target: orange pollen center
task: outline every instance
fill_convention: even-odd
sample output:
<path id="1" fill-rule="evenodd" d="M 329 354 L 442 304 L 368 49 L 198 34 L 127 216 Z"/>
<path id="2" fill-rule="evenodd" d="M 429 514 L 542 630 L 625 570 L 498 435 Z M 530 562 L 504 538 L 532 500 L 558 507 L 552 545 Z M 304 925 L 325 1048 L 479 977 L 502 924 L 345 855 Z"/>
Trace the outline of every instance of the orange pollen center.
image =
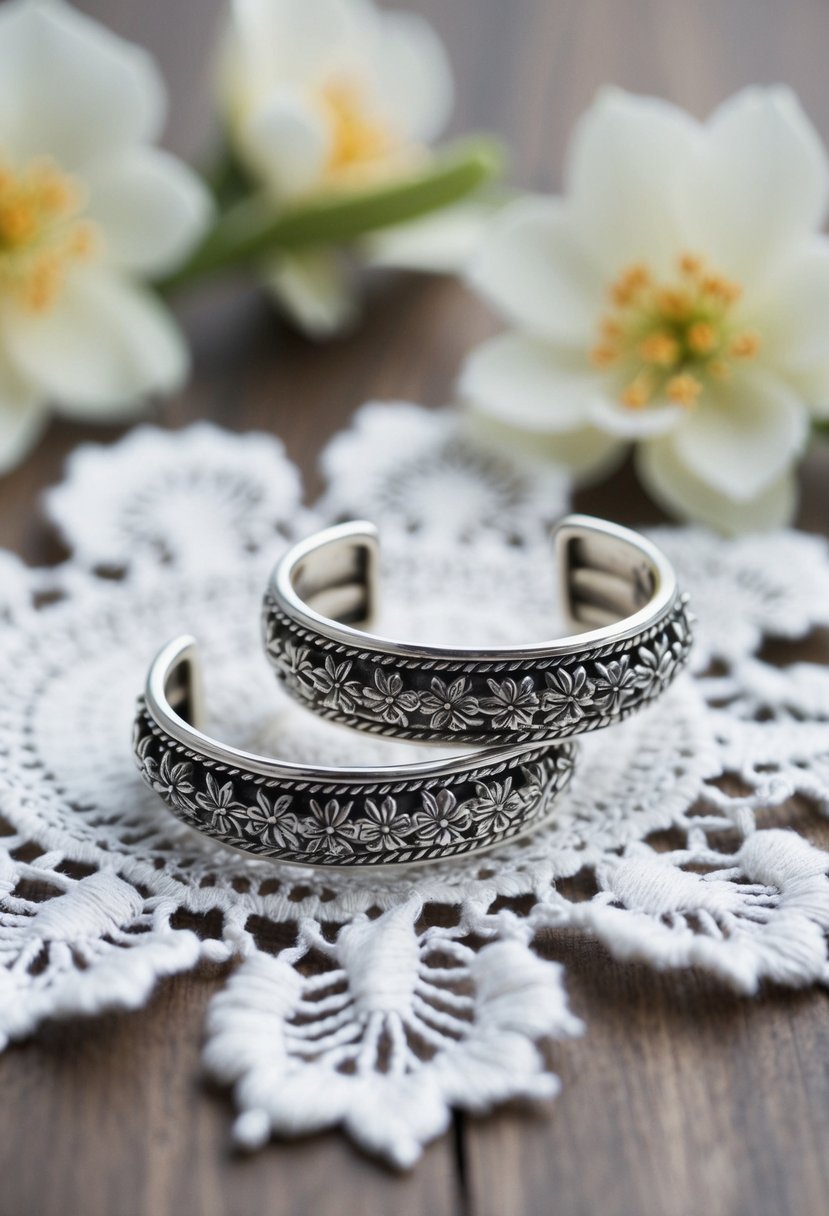
<path id="1" fill-rule="evenodd" d="M 100 246 L 96 227 L 83 216 L 85 198 L 79 184 L 49 159 L 37 157 L 16 170 L 0 161 L 0 291 L 13 296 L 27 309 L 34 312 L 47 312 L 59 297 L 67 271 L 73 263 L 90 258 Z"/>
<path id="2" fill-rule="evenodd" d="M 359 85 L 349 80 L 335 79 L 328 82 L 319 92 L 319 102 L 328 123 L 331 138 L 327 169 L 329 175 L 333 176 L 367 167 L 382 161 L 394 150 L 395 142 L 390 128 L 369 112 L 364 93 Z"/>
<path id="3" fill-rule="evenodd" d="M 734 361 L 755 358 L 761 344 L 758 333 L 740 326 L 735 315 L 742 293 L 741 286 L 714 270 L 698 254 L 684 253 L 677 260 L 674 278 L 668 282 L 658 281 L 646 263 L 637 263 L 624 270 L 608 289 L 608 309 L 599 322 L 598 340 L 590 353 L 592 362 L 615 379 L 620 402 L 632 409 L 642 409 L 658 399 L 693 408 L 710 381 L 728 379 Z"/>

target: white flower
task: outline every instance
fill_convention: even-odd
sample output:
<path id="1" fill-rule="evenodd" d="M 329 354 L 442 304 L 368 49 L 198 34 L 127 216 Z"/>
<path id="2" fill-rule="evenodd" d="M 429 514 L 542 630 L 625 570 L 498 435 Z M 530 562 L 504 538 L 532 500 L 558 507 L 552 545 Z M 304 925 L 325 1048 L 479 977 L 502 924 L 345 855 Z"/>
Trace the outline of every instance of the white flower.
<path id="1" fill-rule="evenodd" d="M 0 471 L 16 463 L 35 442 L 45 422 L 47 404 L 72 417 L 121 416 L 151 393 L 173 389 L 182 379 L 188 363 L 184 344 L 165 308 L 136 281 L 172 268 L 201 234 L 209 212 L 206 195 L 196 178 L 171 155 L 149 146 L 161 127 L 164 104 L 163 88 L 150 57 L 56 0 L 15 0 L 0 9 Z"/>
<path id="2" fill-rule="evenodd" d="M 443 131 L 451 111 L 453 87 L 450 63 L 437 33 L 424 19 L 411 13 L 382 11 L 368 0 L 233 0 L 220 58 L 219 96 L 232 151 L 255 181 L 260 181 L 276 204 L 288 204 L 387 183 L 428 165 L 428 145 Z M 288 315 L 314 336 L 324 336 L 344 327 L 357 313 L 353 262 L 328 246 L 279 254 L 263 268 L 267 285 Z M 488 210 L 475 203 L 460 203 L 441 212 L 376 233 L 361 246 L 360 257 L 369 263 L 408 269 L 453 271 L 470 255 L 481 233 Z"/>
<path id="3" fill-rule="evenodd" d="M 233 0 L 220 85 L 225 112 L 235 150 L 256 177 L 266 183 L 275 198 L 284 201 L 392 176 L 416 160 L 419 148 L 442 130 L 451 107 L 451 75 L 443 48 L 431 26 L 413 14 L 381 12 L 368 0 Z"/>
<path id="4" fill-rule="evenodd" d="M 793 464 L 804 449 L 811 417 L 829 417 L 829 240 L 820 233 L 829 197 L 829 165 L 823 145 L 790 91 L 778 88 L 741 91 L 702 124 L 666 102 L 611 90 L 602 93 L 576 129 L 567 163 L 563 198 L 519 201 L 502 213 L 472 270 L 472 280 L 516 329 L 474 350 L 461 376 L 464 393 L 489 417 L 535 433 L 555 433 L 562 455 L 583 470 L 614 458 L 626 444 L 637 443 L 638 472 L 655 497 L 671 510 L 729 531 L 776 525 L 790 517 L 795 503 Z"/>

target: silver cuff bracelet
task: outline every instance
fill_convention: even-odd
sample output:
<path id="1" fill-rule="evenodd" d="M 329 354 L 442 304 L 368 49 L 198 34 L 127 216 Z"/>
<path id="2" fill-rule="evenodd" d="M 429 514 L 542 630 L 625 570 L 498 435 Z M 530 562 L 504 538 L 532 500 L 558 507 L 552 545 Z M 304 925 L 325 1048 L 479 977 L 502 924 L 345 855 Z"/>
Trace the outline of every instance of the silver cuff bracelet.
<path id="1" fill-rule="evenodd" d="M 252 754 L 222 744 L 202 732 L 202 690 L 196 643 L 184 636 L 167 644 L 152 664 L 134 724 L 134 752 L 142 777 L 181 821 L 224 844 L 255 855 L 293 863 L 329 866 L 366 866 L 432 861 L 488 848 L 539 826 L 550 815 L 556 795 L 569 782 L 576 745 L 527 743 L 509 747 L 493 747 L 445 759 L 376 768 L 341 768 L 304 766 Z"/>
<path id="2" fill-rule="evenodd" d="M 692 640 L 686 596 L 678 590 L 672 566 L 656 546 L 634 531 L 586 516 L 570 515 L 554 531 L 561 598 L 572 635 L 540 643 L 491 649 L 468 649 L 398 641 L 369 632 L 377 604 L 378 533 L 372 524 L 360 521 L 329 528 L 292 547 L 275 567 L 263 603 L 263 631 L 268 657 L 289 692 L 318 715 L 360 730 L 426 742 L 506 744 L 566 737 L 616 723 L 660 695 L 687 661 Z"/>

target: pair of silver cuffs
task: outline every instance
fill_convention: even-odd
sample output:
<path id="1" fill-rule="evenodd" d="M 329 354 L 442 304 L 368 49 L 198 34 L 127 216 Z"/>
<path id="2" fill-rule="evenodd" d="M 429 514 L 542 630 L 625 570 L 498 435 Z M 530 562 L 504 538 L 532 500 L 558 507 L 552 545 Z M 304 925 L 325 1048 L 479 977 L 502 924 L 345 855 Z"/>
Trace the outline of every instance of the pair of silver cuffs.
<path id="1" fill-rule="evenodd" d="M 204 734 L 201 679 L 195 640 L 185 636 L 167 644 L 152 664 L 135 722 L 135 754 L 143 777 L 181 820 L 220 842 L 255 855 L 292 863 L 342 867 L 427 862 L 490 848 L 545 823 L 573 770 L 577 734 L 616 724 L 660 695 L 686 662 L 692 640 L 686 596 L 678 590 L 672 566 L 656 546 L 631 530 L 575 514 L 564 519 L 554 531 L 561 599 L 571 634 L 541 644 L 473 650 L 398 641 L 370 632 L 378 601 L 378 531 L 369 523 L 355 522 L 329 528 L 292 547 L 276 566 L 264 596 L 262 625 L 267 656 L 288 693 L 316 714 L 360 731 L 426 743 L 456 744 L 467 750 L 455 757 L 373 768 L 305 766 L 240 751 Z"/>

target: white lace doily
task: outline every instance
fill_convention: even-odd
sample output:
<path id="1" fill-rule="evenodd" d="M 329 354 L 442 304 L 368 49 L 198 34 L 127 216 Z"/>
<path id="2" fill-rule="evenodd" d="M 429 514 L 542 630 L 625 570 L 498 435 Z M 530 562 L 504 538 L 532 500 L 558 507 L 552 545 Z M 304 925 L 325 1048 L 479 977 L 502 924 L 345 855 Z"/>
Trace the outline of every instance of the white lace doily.
<path id="1" fill-rule="evenodd" d="M 21 1039 L 48 1018 L 142 1006 L 160 977 L 192 968 L 203 958 L 228 963 L 228 980 L 208 1011 L 204 1060 L 211 1075 L 234 1087 L 239 1112 L 234 1135 L 246 1147 L 339 1124 L 365 1147 L 404 1167 L 446 1126 L 452 1106 L 481 1112 L 513 1096 L 552 1096 L 558 1085 L 537 1045 L 582 1030 L 567 1008 L 562 968 L 535 955 L 532 940 L 546 927 L 568 926 L 598 936 L 614 954 L 663 967 L 702 966 L 748 994 L 764 980 L 799 986 L 828 979 L 829 859 L 796 831 L 765 827 L 767 814 L 799 793 L 823 812 L 829 803 L 829 670 L 803 662 L 782 670 L 762 660 L 760 646 L 767 636 L 800 637 L 829 622 L 829 555 L 825 542 L 793 532 L 726 542 L 697 530 L 660 529 L 659 538 L 679 569 L 699 619 L 694 667 L 654 709 L 583 743 L 580 767 L 553 826 L 493 854 L 389 877 L 274 866 L 225 852 L 178 824 L 138 778 L 129 747 L 134 704 L 150 657 L 170 636 L 192 631 L 203 644 L 212 729 L 231 743 L 327 763 L 395 762 L 417 750 L 321 724 L 282 697 L 260 651 L 257 610 L 267 572 L 288 538 L 334 518 L 366 516 L 383 531 L 387 623 L 402 633 L 438 641 L 515 641 L 548 635 L 555 620 L 545 525 L 567 508 L 568 488 L 561 474 L 476 447 L 454 415 L 383 403 L 366 407 L 322 457 L 328 489 L 314 512 L 301 506 L 299 477 L 274 438 L 233 436 L 205 424 L 174 434 L 143 427 L 115 447 L 79 449 L 46 505 L 72 556 L 57 569 L 32 570 L 0 553 L 0 938 L 0 1040 Z M 593 897 L 566 899 L 556 882 L 587 868 L 596 877 Z M 290 940 L 279 954 L 261 942 Z M 522 895 L 521 914 L 503 906 Z"/>

